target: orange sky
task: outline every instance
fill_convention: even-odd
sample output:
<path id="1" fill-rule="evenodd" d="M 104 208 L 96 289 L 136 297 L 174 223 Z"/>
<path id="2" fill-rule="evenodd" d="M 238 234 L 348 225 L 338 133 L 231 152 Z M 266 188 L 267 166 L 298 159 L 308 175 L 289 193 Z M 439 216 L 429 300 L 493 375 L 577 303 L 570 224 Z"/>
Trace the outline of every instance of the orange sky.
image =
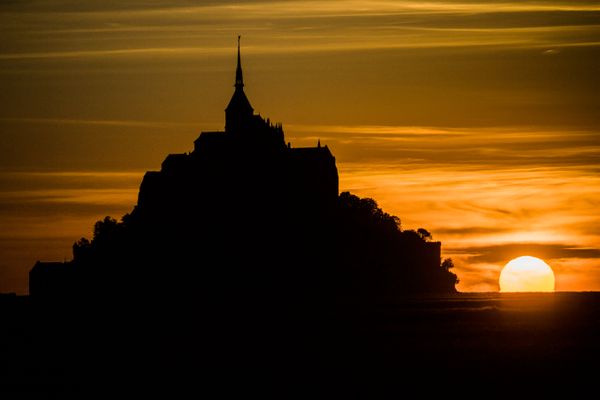
<path id="1" fill-rule="evenodd" d="M 528 254 L 543 258 L 555 270 L 557 290 L 600 290 L 600 113 L 600 4 L 589 1 L 241 1 L 39 1 L 0 3 L 0 268 L 0 291 L 27 292 L 27 272 L 36 260 L 70 259 L 70 246 L 78 237 L 90 235 L 94 221 L 106 215 L 118 217 L 132 209 L 144 170 L 157 169 L 168 152 L 189 152 L 200 131 L 223 128 L 225 107 L 233 89 L 236 36 L 241 33 L 246 92 L 254 108 L 264 116 L 283 123 L 287 139 L 296 146 L 314 145 L 319 138 L 334 151 L 340 173 L 340 189 L 375 198 L 386 211 L 399 216 L 405 229 L 428 228 L 443 245 L 443 252 L 454 259 L 462 291 L 497 290 L 499 270 L 511 257 Z"/>

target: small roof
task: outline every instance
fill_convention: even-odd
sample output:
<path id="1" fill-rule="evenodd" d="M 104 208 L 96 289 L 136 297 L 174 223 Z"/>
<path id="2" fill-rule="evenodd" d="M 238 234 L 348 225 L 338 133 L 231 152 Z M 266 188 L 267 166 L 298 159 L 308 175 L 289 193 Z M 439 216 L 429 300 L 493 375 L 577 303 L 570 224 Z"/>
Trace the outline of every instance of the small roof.
<path id="1" fill-rule="evenodd" d="M 251 105 L 242 88 L 238 87 L 235 91 L 225 111 L 232 112 L 253 113 L 253 108 Z"/>

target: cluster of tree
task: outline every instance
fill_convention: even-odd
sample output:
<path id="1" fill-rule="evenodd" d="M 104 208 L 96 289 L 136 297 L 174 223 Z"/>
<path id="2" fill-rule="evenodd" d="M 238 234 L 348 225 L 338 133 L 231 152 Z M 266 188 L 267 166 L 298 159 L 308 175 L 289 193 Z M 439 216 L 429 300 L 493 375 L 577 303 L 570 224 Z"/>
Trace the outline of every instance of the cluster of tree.
<path id="1" fill-rule="evenodd" d="M 442 293 L 454 292 L 458 278 L 450 270 L 453 266 L 451 259 L 444 260 L 440 265 L 440 242 L 433 242 L 433 237 L 426 229 L 410 230 L 402 230 L 400 219 L 383 211 L 372 198 L 362 198 L 345 192 L 340 195 L 339 208 L 338 229 L 339 254 L 343 261 L 337 268 L 353 270 L 351 274 L 338 274 L 352 280 L 349 286 L 355 291 L 364 293 L 371 298 L 376 292 L 387 297 L 408 294 L 433 292 Z"/>
<path id="2" fill-rule="evenodd" d="M 279 216 L 261 216 L 262 226 L 243 236 L 234 231 L 242 227 L 229 226 L 238 218 L 228 214 L 218 219 L 218 225 L 198 227 L 185 225 L 183 221 L 170 221 L 171 226 L 153 226 L 135 213 L 125 215 L 120 222 L 108 216 L 95 224 L 93 240 L 82 238 L 73 245 L 74 264 L 79 268 L 94 272 L 88 282 L 105 290 L 112 285 L 131 292 L 135 288 L 154 292 L 177 291 L 213 291 L 217 288 L 235 288 L 236 293 L 252 296 L 248 291 L 267 293 L 292 293 L 299 297 L 299 292 L 324 293 L 353 297 L 391 296 L 429 292 L 453 292 L 458 279 L 451 271 L 453 264 L 449 258 L 440 263 L 439 244 L 426 229 L 402 230 L 400 219 L 383 211 L 374 199 L 358 197 L 347 192 L 342 192 L 334 209 L 310 218 L 305 215 L 295 220 L 291 215 L 282 223 Z M 228 226 L 227 234 L 221 235 L 216 233 L 223 225 Z M 277 219 L 277 230 L 263 228 L 273 226 L 273 219 Z"/>

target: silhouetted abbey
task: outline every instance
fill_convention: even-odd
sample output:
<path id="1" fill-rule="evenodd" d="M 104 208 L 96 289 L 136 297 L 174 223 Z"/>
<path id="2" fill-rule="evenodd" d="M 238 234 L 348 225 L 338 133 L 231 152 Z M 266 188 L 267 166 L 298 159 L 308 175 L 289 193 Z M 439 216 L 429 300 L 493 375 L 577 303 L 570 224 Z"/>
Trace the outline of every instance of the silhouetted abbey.
<path id="1" fill-rule="evenodd" d="M 269 209 L 281 212 L 297 207 L 316 212 L 328 210 L 335 204 L 338 194 L 338 176 L 335 160 L 328 147 L 294 148 L 285 144 L 282 126 L 272 124 L 255 113 L 243 90 L 244 85 L 238 42 L 238 55 L 234 93 L 225 111 L 225 132 L 203 132 L 194 143 L 194 151 L 189 154 L 171 154 L 163 161 L 161 171 L 147 172 L 140 188 L 137 212 L 148 218 L 172 218 L 182 210 L 186 213 L 176 217 L 193 217 L 199 210 L 221 208 L 227 203 L 231 208 L 223 208 L 232 212 L 247 202 L 256 202 L 255 207 L 265 206 Z"/>
<path id="2" fill-rule="evenodd" d="M 255 114 L 245 93 L 238 40 L 238 54 L 234 93 L 225 111 L 225 130 L 220 132 L 202 132 L 190 153 L 168 155 L 159 171 L 147 171 L 141 184 L 137 207 L 120 222 L 107 218 L 96 223 L 93 240 L 82 239 L 74 245 L 74 260 L 67 263 L 37 263 L 30 273 L 30 294 L 34 297 L 118 298 L 185 298 L 188 303 L 208 300 L 221 306 L 229 302 L 247 302 L 312 304 L 341 298 L 353 300 L 392 297 L 404 293 L 453 292 L 456 278 L 440 261 L 440 245 L 421 233 L 400 230 L 398 219 L 383 212 L 373 200 L 359 198 L 348 193 L 338 194 L 338 175 L 334 157 L 327 146 L 295 148 L 285 143 L 283 128 Z"/>
<path id="3" fill-rule="evenodd" d="M 226 111 L 225 132 L 202 132 L 191 154 L 168 155 L 159 171 L 145 174 L 136 207 L 119 221 L 107 217 L 95 224 L 93 240 L 81 239 L 73 245 L 73 261 L 36 264 L 30 272 L 30 297 L 0 296 L 2 363 L 0 367 L 0 394 L 15 387 L 21 395 L 76 398 L 124 393 L 139 397 L 155 397 L 164 391 L 167 398 L 213 396 L 239 398 L 257 395 L 261 398 L 366 397 L 399 397 L 435 385 L 444 396 L 461 383 L 476 382 L 515 394 L 523 381 L 536 393 L 562 385 L 570 391 L 594 383 L 600 344 L 600 299 L 597 293 L 571 293 L 519 295 L 412 296 L 426 292 L 453 293 L 456 280 L 450 259 L 440 263 L 440 246 L 425 229 L 401 231 L 398 218 L 384 213 L 372 199 L 362 199 L 345 192 L 338 195 L 338 177 L 334 158 L 326 146 L 300 149 L 285 145 L 283 130 L 255 115 L 244 93 L 239 55 L 235 91 Z"/>

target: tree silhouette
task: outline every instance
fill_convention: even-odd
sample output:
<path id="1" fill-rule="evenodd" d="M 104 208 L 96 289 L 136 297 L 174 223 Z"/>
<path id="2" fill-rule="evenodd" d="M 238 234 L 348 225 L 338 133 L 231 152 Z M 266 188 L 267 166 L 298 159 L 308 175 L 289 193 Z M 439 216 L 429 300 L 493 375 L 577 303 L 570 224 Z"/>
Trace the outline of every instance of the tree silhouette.
<path id="1" fill-rule="evenodd" d="M 134 288 L 142 273 L 147 287 L 165 291 L 165 285 L 187 291 L 195 291 L 193 285 L 202 286 L 201 280 L 210 279 L 205 283 L 214 287 L 225 287 L 235 280 L 235 273 L 245 277 L 243 286 L 271 282 L 269 288 L 263 287 L 265 293 L 281 290 L 281 285 L 288 286 L 289 292 L 301 297 L 300 292 L 329 293 L 361 293 L 367 296 L 407 292 L 436 291 L 452 291 L 456 276 L 448 270 L 452 267 L 451 260 L 436 264 L 434 254 L 439 251 L 439 243 L 431 241 L 432 235 L 425 229 L 402 231 L 399 217 L 386 213 L 372 198 L 361 198 L 348 192 L 339 195 L 337 204 L 329 216 L 304 214 L 298 219 L 291 215 L 283 219 L 270 210 L 268 204 L 249 202 L 252 212 L 249 217 L 260 223 L 261 235 L 240 237 L 237 231 L 242 219 L 236 214 L 217 209 L 196 211 L 207 218 L 193 219 L 192 229 L 184 214 L 157 225 L 134 213 L 125 215 L 120 222 L 108 216 L 94 224 L 94 235 L 91 241 L 82 238 L 73 245 L 74 262 L 85 271 L 92 271 L 96 275 L 88 281 L 111 285 L 111 273 Z M 302 248 L 303 255 L 290 259 L 283 250 L 287 238 Z M 235 245 L 237 252 L 227 254 L 227 249 Z M 255 266 L 251 276 L 246 264 Z"/>
<path id="2" fill-rule="evenodd" d="M 90 254 L 92 246 L 91 242 L 87 238 L 83 237 L 76 241 L 73 245 L 73 259 L 80 261 L 84 260 L 91 255 Z"/>
<path id="3" fill-rule="evenodd" d="M 444 259 L 441 265 L 442 269 L 446 270 L 444 271 L 448 271 L 453 268 L 454 268 L 454 264 L 452 259 L 450 258 L 446 258 L 448 259 Z"/>
<path id="4" fill-rule="evenodd" d="M 453 261 L 451 258 L 447 258 L 442 261 L 441 267 L 450 283 L 454 286 L 460 282 L 460 281 L 456 274 L 450 271 L 455 266 Z"/>
<path id="5" fill-rule="evenodd" d="M 430 241 L 434 239 L 433 238 L 430 232 L 427 230 L 423 228 L 419 228 L 418 227 L 417 232 L 422 239 L 426 241 Z"/>

